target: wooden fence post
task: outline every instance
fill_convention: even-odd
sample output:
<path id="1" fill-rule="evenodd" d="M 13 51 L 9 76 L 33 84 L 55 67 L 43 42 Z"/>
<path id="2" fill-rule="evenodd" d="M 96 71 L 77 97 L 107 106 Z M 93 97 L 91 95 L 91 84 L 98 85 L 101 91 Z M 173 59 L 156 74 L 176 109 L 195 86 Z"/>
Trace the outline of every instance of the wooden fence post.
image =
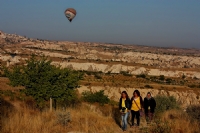
<path id="1" fill-rule="evenodd" d="M 52 98 L 50 96 L 50 112 L 52 112 Z"/>

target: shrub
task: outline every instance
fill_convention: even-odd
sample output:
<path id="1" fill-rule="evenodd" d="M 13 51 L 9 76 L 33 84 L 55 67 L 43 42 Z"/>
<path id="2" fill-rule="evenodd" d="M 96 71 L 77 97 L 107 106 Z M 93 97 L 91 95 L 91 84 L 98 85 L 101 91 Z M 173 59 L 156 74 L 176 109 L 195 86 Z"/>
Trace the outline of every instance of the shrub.
<path id="1" fill-rule="evenodd" d="M 68 123 L 69 122 L 71 121 L 70 112 L 66 112 L 62 111 L 63 112 L 57 112 L 57 121 L 58 123 L 64 125 L 65 127 Z"/>
<path id="2" fill-rule="evenodd" d="M 153 86 L 147 85 L 143 86 L 146 88 L 153 88 Z"/>
<path id="3" fill-rule="evenodd" d="M 200 123 L 200 105 L 193 105 L 189 106 L 186 110 L 186 111 L 191 118 L 194 119 L 198 120 Z"/>
<path id="4" fill-rule="evenodd" d="M 121 74 L 125 76 L 132 76 L 132 74 L 131 74 L 127 71 L 120 71 L 120 75 Z"/>
<path id="5" fill-rule="evenodd" d="M 179 107 L 179 106 L 176 100 L 173 96 L 168 96 L 158 95 L 155 97 L 156 105 L 156 114 L 159 114 L 171 109 L 178 109 Z"/>
<path id="6" fill-rule="evenodd" d="M 183 79 L 187 78 L 186 77 L 183 73 L 182 78 Z"/>
<path id="7" fill-rule="evenodd" d="M 82 93 L 82 99 L 87 102 L 91 103 L 95 103 L 96 102 L 102 104 L 102 105 L 105 104 L 109 103 L 110 100 L 107 95 L 104 94 L 104 90 L 99 90 L 101 91 L 95 92 L 86 91 Z"/>
<path id="8" fill-rule="evenodd" d="M 137 78 L 146 78 L 146 75 L 144 74 L 139 74 L 141 75 L 136 75 Z"/>
<path id="9" fill-rule="evenodd" d="M 102 79 L 101 75 L 97 73 L 94 73 L 95 78 L 98 79 Z"/>
<path id="10" fill-rule="evenodd" d="M 166 83 L 170 84 L 171 82 L 172 84 L 172 79 L 171 78 L 167 78 L 166 81 Z"/>
<path id="11" fill-rule="evenodd" d="M 114 106 L 118 106 L 118 102 L 113 100 L 110 100 L 109 103 L 109 105 Z"/>
<path id="12" fill-rule="evenodd" d="M 189 85 L 188 86 L 188 87 L 193 88 L 197 87 L 196 86 L 195 84 L 191 84 Z"/>
<path id="13" fill-rule="evenodd" d="M 109 71 L 105 74 L 110 75 L 111 73 L 111 71 Z"/>
<path id="14" fill-rule="evenodd" d="M 165 80 L 165 76 L 164 75 L 160 75 L 159 77 L 159 81 L 160 80 L 164 81 Z"/>
<path id="15" fill-rule="evenodd" d="M 196 96 L 196 99 L 199 99 L 199 96 Z"/>

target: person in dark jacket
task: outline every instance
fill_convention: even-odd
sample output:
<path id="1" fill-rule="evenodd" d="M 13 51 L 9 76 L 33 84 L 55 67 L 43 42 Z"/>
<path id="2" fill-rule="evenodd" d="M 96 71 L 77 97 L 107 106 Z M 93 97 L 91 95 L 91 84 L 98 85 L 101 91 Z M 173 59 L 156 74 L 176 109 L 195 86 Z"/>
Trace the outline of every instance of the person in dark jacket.
<path id="1" fill-rule="evenodd" d="M 134 127 L 134 120 L 135 116 L 137 120 L 137 126 L 141 125 L 140 124 L 140 110 L 144 111 L 143 110 L 143 100 L 141 96 L 140 97 L 140 92 L 137 90 L 136 89 L 133 93 L 133 97 L 131 99 L 131 108 L 132 122 L 132 126 L 130 127 Z"/>
<path id="2" fill-rule="evenodd" d="M 119 109 L 121 113 L 122 123 L 122 130 L 125 131 L 127 130 L 127 124 L 128 124 L 127 120 L 130 113 L 130 109 L 131 107 L 130 103 L 130 99 L 126 91 L 124 91 L 121 93 L 121 97 L 119 101 Z"/>
<path id="3" fill-rule="evenodd" d="M 156 105 L 156 102 L 154 98 L 152 97 L 150 92 L 148 92 L 146 97 L 144 99 L 144 106 L 145 114 L 147 122 L 151 122 L 153 119 L 154 114 Z"/>

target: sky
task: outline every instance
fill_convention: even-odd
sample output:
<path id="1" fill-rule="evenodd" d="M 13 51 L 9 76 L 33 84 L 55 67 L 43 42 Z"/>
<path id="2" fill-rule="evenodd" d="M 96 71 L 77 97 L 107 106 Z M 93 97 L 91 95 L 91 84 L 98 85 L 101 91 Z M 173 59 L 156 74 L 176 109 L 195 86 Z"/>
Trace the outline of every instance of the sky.
<path id="1" fill-rule="evenodd" d="M 131 44 L 151 46 L 168 47 L 196 48 L 200 48 L 200 0 L 0 0 L 0 30 L 7 33 L 14 33 L 32 38 L 36 38 L 52 40 L 61 40 L 70 41 L 89 42 L 113 43 L 120 44 Z M 64 10 L 71 7 L 77 9 L 77 15 L 71 23 L 68 21 L 64 14 Z"/>

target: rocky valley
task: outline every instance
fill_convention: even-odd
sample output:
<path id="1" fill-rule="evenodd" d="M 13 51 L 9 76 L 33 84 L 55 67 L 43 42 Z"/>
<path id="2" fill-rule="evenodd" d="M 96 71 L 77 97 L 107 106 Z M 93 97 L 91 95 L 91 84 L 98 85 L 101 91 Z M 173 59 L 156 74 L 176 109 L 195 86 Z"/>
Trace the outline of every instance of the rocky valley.
<path id="1" fill-rule="evenodd" d="M 198 49 L 171 48 L 147 46 L 103 43 L 80 42 L 54 41 L 39 39 L 33 39 L 15 34 L 8 34 L 0 31 L 0 65 L 3 66 L 11 67 L 15 65 L 19 65 L 24 64 L 27 59 L 33 54 L 38 57 L 45 56 L 52 60 L 52 64 L 59 66 L 87 72 L 91 72 L 94 74 L 85 74 L 83 81 L 81 81 L 81 85 L 78 89 L 80 93 L 86 90 L 95 91 L 101 90 L 103 89 L 108 96 L 114 100 L 118 100 L 121 92 L 126 89 L 130 96 L 131 96 L 134 89 L 139 89 L 144 97 L 149 90 L 154 95 L 162 95 L 173 96 L 185 107 L 191 104 L 200 104 L 200 50 Z"/>

